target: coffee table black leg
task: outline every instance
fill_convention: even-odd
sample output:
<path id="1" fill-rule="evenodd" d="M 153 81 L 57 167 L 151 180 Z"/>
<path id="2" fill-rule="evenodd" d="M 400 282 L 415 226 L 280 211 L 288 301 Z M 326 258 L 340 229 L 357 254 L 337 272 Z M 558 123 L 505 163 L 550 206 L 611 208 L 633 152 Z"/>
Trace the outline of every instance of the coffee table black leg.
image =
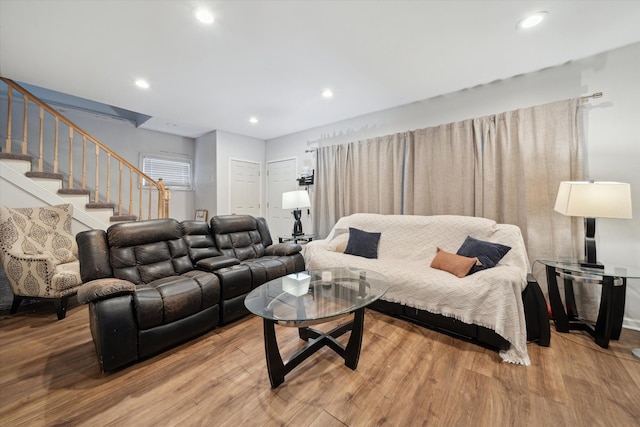
<path id="1" fill-rule="evenodd" d="M 613 291 L 613 277 L 604 275 L 602 283 L 602 290 L 600 306 L 594 333 L 595 340 L 598 345 L 604 348 L 608 348 L 610 338 L 611 338 L 613 326 L 614 298 Z"/>
<path id="2" fill-rule="evenodd" d="M 619 340 L 622 328 L 626 295 L 626 278 L 621 278 L 622 283 L 619 287 L 614 284 L 612 292 L 613 300 L 613 318 L 612 320 L 613 324 L 612 328 L 611 339 Z"/>
<path id="3" fill-rule="evenodd" d="M 272 388 L 275 388 L 284 382 L 284 378 L 286 373 L 285 368 L 278 346 L 275 333 L 275 321 L 267 319 L 263 319 L 263 325 L 265 349 L 267 368 Z"/>
<path id="4" fill-rule="evenodd" d="M 355 311 L 352 329 L 350 337 L 345 350 L 345 365 L 354 371 L 357 367 L 361 349 L 363 335 L 364 315 L 364 307 Z"/>
<path id="5" fill-rule="evenodd" d="M 569 321 L 561 299 L 556 277 L 556 268 L 547 265 L 546 270 L 549 297 L 551 308 L 553 318 L 556 330 L 559 332 L 563 332 L 568 333 L 570 330 Z"/>
<path id="6" fill-rule="evenodd" d="M 310 337 L 309 329 L 306 327 L 302 328 L 298 328 L 299 336 L 299 338 L 305 341 L 308 341 L 311 336 Z"/>

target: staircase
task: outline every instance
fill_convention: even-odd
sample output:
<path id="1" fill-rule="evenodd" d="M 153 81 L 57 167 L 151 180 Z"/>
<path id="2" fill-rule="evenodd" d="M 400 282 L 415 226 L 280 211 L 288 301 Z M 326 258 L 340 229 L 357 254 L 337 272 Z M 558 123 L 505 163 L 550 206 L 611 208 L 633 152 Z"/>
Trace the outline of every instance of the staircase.
<path id="1" fill-rule="evenodd" d="M 79 216 L 89 215 L 92 228 L 105 228 L 113 223 L 141 219 L 164 218 L 169 216 L 168 210 L 170 194 L 160 179 L 155 181 L 129 162 L 80 128 L 54 109 L 11 80 L 0 77 L 0 93 L 6 88 L 6 103 L 1 103 L 0 109 L 7 120 L 0 119 L 0 138 L 5 141 L 5 146 L 0 148 L 0 178 L 4 189 L 17 187 L 47 204 L 72 203 Z M 117 200 L 111 202 L 111 188 L 117 188 Z M 18 139 L 13 132 L 15 128 L 21 129 Z M 80 174 L 74 174 L 74 170 L 80 170 Z M 6 204 L 4 194 L 2 204 Z"/>

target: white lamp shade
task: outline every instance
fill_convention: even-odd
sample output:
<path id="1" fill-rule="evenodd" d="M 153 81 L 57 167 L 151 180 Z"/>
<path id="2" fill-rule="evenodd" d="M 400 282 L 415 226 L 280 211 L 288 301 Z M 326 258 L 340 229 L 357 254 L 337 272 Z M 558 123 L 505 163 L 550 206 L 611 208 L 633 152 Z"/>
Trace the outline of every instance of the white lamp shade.
<path id="1" fill-rule="evenodd" d="M 560 183 L 554 210 L 564 215 L 594 218 L 632 218 L 631 192 L 629 183 L 611 182 L 565 181 Z"/>
<path id="2" fill-rule="evenodd" d="M 288 209 L 305 208 L 311 206 L 308 191 L 301 190 L 297 191 L 286 192 L 282 194 L 282 209 Z"/>

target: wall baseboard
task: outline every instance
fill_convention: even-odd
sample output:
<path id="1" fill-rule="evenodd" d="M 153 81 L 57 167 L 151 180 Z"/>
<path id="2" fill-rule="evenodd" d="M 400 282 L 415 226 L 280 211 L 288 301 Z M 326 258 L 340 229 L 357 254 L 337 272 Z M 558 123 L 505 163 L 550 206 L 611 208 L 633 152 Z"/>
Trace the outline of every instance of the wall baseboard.
<path id="1" fill-rule="evenodd" d="M 640 331 L 640 320 L 636 319 L 633 319 L 626 317 L 623 320 L 623 327 L 626 328 L 634 330 Z"/>

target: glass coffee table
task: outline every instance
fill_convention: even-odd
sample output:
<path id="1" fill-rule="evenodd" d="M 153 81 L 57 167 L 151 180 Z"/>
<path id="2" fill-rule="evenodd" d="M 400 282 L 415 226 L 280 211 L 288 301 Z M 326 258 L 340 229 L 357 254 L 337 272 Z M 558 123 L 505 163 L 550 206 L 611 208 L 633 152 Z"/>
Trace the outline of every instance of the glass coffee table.
<path id="1" fill-rule="evenodd" d="M 263 324 L 266 360 L 268 372 L 272 388 L 278 387 L 284 380 L 284 376 L 321 348 L 327 346 L 345 359 L 345 365 L 354 370 L 357 366 L 361 349 L 364 323 L 364 308 L 384 295 L 389 286 L 386 277 L 373 271 L 353 268 L 329 268 L 291 274 L 272 280 L 251 291 L 245 298 L 245 306 L 254 314 L 263 318 Z M 300 338 L 309 342 L 306 346 L 295 353 L 284 363 L 278 347 L 275 331 L 275 324 L 298 328 Z M 327 332 L 322 332 L 310 326 L 323 323 L 354 313 L 354 319 Z M 351 330 L 347 345 L 343 346 L 336 339 Z"/>

